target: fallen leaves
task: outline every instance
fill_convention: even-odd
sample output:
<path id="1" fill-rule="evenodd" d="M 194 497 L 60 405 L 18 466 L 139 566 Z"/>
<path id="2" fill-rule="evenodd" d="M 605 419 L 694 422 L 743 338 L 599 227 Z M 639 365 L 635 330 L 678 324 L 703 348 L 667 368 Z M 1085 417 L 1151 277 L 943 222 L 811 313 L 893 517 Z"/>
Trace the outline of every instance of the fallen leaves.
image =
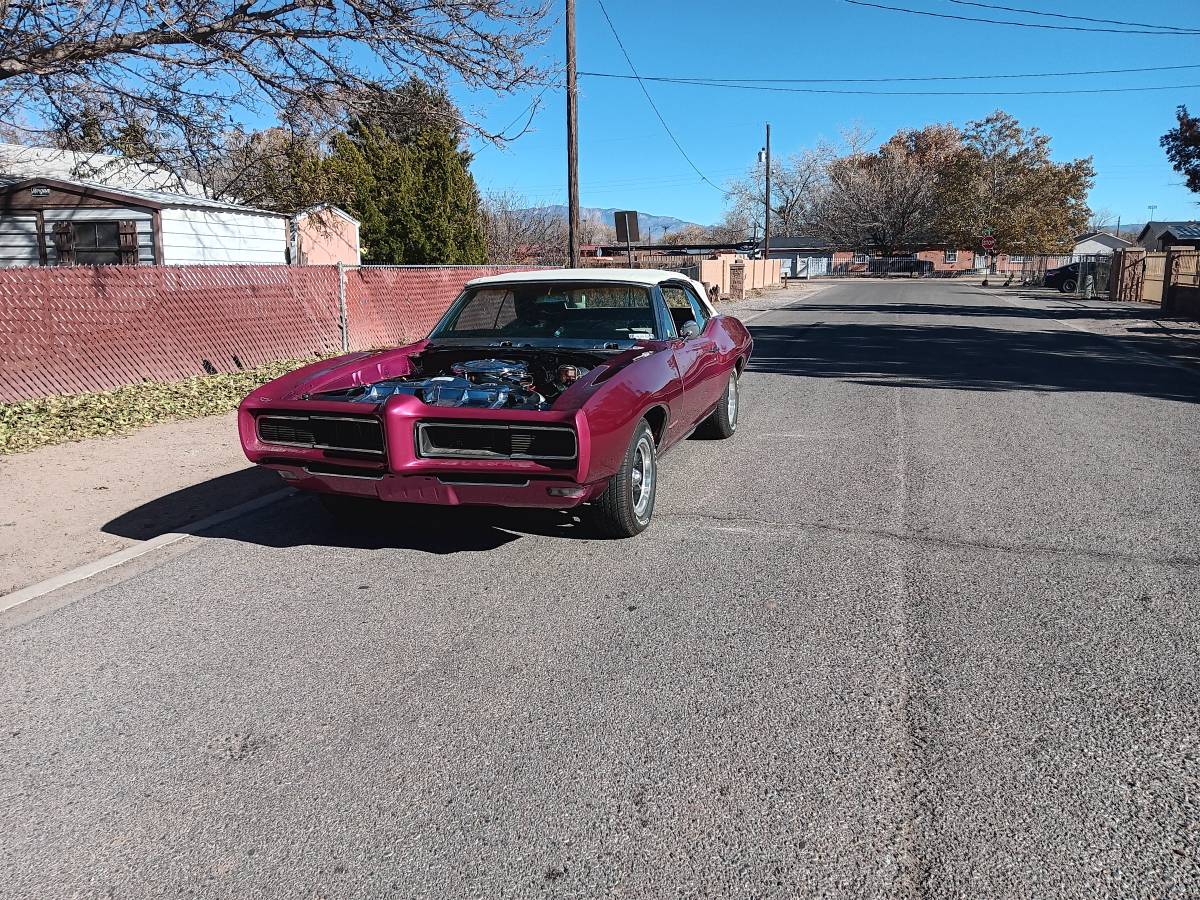
<path id="1" fill-rule="evenodd" d="M 166 421 L 201 417 L 226 412 L 235 408 L 248 393 L 260 385 L 315 360 L 310 358 L 279 361 L 231 374 L 204 375 L 173 382 L 142 382 L 105 391 L 48 397 L 0 405 L 0 454 L 28 451 L 42 446 L 106 435 L 121 434 L 143 426 Z"/>

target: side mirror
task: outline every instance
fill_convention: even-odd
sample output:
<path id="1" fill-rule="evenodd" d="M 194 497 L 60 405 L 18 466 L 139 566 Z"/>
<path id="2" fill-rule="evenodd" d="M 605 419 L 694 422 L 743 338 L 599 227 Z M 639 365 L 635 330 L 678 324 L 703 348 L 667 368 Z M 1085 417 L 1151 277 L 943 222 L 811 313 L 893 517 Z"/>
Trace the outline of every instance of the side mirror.
<path id="1" fill-rule="evenodd" d="M 699 337 L 700 333 L 699 325 L 693 320 L 688 320 L 679 330 L 679 335 L 682 340 L 691 340 Z"/>

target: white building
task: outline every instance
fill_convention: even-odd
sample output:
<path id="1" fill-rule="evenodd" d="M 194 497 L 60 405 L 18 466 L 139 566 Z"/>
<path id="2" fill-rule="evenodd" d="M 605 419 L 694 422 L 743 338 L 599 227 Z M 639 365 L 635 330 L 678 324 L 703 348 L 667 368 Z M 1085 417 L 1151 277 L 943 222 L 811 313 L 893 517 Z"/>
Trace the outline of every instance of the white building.
<path id="1" fill-rule="evenodd" d="M 286 264 L 289 260 L 290 220 L 284 215 L 187 194 L 113 186 L 41 175 L 28 177 L 14 176 L 0 177 L 0 267 L 76 264 Z"/>
<path id="2" fill-rule="evenodd" d="M 1133 246 L 1132 242 L 1113 234 L 1101 231 L 1087 233 L 1077 237 L 1071 253 L 1075 256 L 1104 255 L 1111 255 L 1114 251 L 1124 249 Z"/>

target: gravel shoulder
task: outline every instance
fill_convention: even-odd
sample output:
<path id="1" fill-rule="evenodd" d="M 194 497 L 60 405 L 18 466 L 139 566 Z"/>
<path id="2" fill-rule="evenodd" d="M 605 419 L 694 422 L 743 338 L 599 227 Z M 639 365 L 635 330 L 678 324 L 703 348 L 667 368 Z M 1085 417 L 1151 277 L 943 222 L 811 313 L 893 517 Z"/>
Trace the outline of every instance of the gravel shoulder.
<path id="1" fill-rule="evenodd" d="M 169 532 L 280 487 L 277 477 L 248 465 L 237 438 L 236 412 L 217 416 L 154 425 L 123 436 L 99 438 L 42 448 L 25 453 L 0 456 L 0 482 L 5 485 L 0 508 L 0 596 L 164 533 Z"/>

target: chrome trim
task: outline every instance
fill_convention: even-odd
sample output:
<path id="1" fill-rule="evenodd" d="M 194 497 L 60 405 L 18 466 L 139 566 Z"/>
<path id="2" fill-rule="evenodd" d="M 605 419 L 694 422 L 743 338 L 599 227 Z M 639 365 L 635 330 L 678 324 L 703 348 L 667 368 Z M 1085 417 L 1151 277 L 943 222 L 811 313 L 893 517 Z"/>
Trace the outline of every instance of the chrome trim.
<path id="1" fill-rule="evenodd" d="M 516 482 L 504 482 L 498 481 L 492 482 L 475 480 L 473 481 L 457 481 L 451 480 L 438 476 L 437 480 L 443 484 L 453 486 L 480 487 L 503 487 L 524 488 L 529 486 L 531 481 L 527 480 Z"/>
<path id="2" fill-rule="evenodd" d="M 322 478 L 346 478 L 350 479 L 378 481 L 383 479 L 386 473 L 381 473 L 370 475 L 352 475 L 344 473 L 336 473 L 315 471 L 308 467 L 304 467 L 304 471 L 311 476 Z"/>

